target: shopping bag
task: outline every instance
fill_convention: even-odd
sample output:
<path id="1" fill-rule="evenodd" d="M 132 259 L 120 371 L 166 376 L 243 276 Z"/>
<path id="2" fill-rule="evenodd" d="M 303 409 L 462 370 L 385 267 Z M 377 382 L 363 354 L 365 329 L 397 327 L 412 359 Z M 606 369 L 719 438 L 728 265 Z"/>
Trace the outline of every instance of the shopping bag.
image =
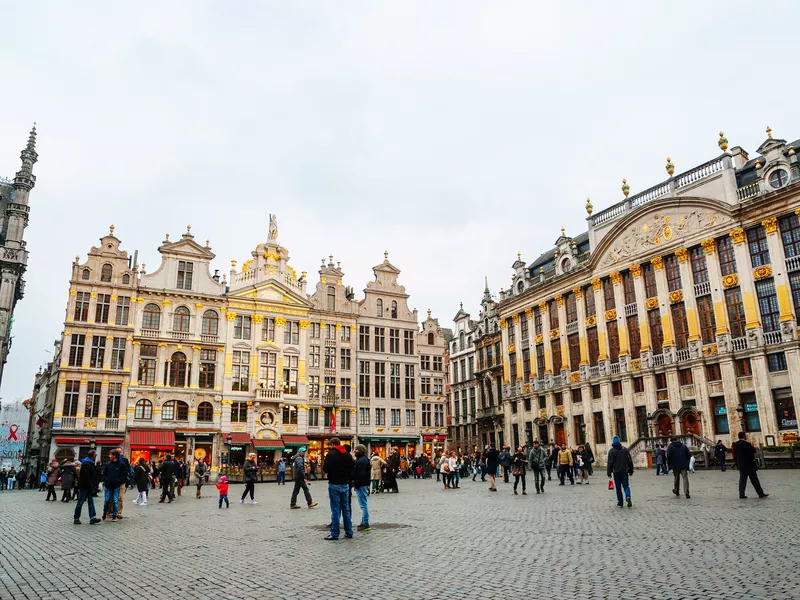
<path id="1" fill-rule="evenodd" d="M 608 483 L 608 489 L 610 490 L 614 490 L 614 484 L 612 480 L 609 480 Z"/>

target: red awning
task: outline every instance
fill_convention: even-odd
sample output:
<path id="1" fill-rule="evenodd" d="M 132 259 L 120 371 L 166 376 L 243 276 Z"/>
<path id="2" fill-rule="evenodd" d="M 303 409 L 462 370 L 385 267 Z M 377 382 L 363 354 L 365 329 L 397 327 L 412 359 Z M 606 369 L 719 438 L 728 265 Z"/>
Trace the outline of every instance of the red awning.
<path id="1" fill-rule="evenodd" d="M 288 446 L 297 446 L 308 445 L 309 441 L 308 437 L 303 435 L 283 435 L 282 438 L 284 444 Z"/>
<path id="2" fill-rule="evenodd" d="M 251 442 L 251 438 L 249 433 L 239 432 L 230 432 L 230 440 L 232 444 L 242 445 L 246 445 Z M 227 442 L 227 436 L 223 433 L 223 437 Z"/>
<path id="3" fill-rule="evenodd" d="M 124 442 L 124 438 L 101 438 L 96 440 L 96 445 L 114 445 L 121 446 Z"/>
<path id="4" fill-rule="evenodd" d="M 254 447 L 257 449 L 280 449 L 284 448 L 284 442 L 278 438 L 277 440 L 271 439 L 254 439 L 252 442 Z"/>
<path id="5" fill-rule="evenodd" d="M 426 434 L 424 435 L 423 436 L 423 441 L 427 442 L 431 442 L 436 441 L 438 437 L 438 441 L 443 441 L 446 440 L 446 434 Z"/>
<path id="6" fill-rule="evenodd" d="M 65 445 L 76 445 L 83 444 L 87 445 L 90 444 L 90 439 L 72 436 L 66 436 L 64 437 L 56 437 L 55 440 L 56 444 Z"/>
<path id="7" fill-rule="evenodd" d="M 130 448 L 137 448 L 162 449 L 174 449 L 175 433 L 173 430 L 147 429 L 132 429 L 130 432 Z"/>

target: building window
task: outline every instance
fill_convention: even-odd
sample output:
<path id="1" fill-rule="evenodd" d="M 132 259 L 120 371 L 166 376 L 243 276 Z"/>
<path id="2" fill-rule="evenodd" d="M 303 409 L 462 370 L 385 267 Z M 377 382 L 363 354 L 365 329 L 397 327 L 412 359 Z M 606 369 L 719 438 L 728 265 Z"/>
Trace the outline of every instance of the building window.
<path id="1" fill-rule="evenodd" d="M 436 404 L 434 407 L 434 427 L 444 427 L 444 405 L 440 404 Z"/>
<path id="2" fill-rule="evenodd" d="M 340 427 L 345 428 L 351 428 L 351 415 L 350 410 L 346 409 L 342 409 L 340 412 Z"/>
<path id="3" fill-rule="evenodd" d="M 250 353 L 246 351 L 233 351 L 232 356 L 232 391 L 249 391 L 249 375 Z"/>
<path id="4" fill-rule="evenodd" d="M 309 367 L 314 368 L 319 368 L 320 364 L 320 359 L 321 355 L 319 346 L 310 346 L 309 355 Z"/>
<path id="5" fill-rule="evenodd" d="M 389 352 L 395 354 L 400 354 L 400 329 L 390 328 L 389 333 L 390 348 Z"/>
<path id="6" fill-rule="evenodd" d="M 625 418 L 624 409 L 620 408 L 614 410 L 615 424 L 615 434 L 619 437 L 621 442 L 627 442 L 627 428 Z"/>
<path id="7" fill-rule="evenodd" d="M 708 295 L 697 298 L 697 309 L 700 327 L 701 338 L 704 344 L 712 344 L 715 340 L 715 336 L 716 326 L 713 305 L 713 301 L 711 295 Z"/>
<path id="8" fill-rule="evenodd" d="M 758 226 L 747 231 L 747 239 L 753 268 L 770 264 L 770 257 L 767 238 L 765 230 L 763 226 Z"/>
<path id="9" fill-rule="evenodd" d="M 509 354 L 509 376 L 512 383 L 517 380 L 517 374 L 516 353 L 514 352 Z"/>
<path id="10" fill-rule="evenodd" d="M 736 273 L 737 269 L 734 246 L 731 236 L 727 236 L 717 240 L 717 252 L 719 256 L 719 260 L 721 275 L 724 276 Z"/>
<path id="11" fill-rule="evenodd" d="M 103 368 L 106 345 L 107 340 L 106 340 L 105 336 L 97 335 L 92 338 L 89 367 L 94 368 Z"/>
<path id="12" fill-rule="evenodd" d="M 633 377 L 633 383 L 634 393 L 644 393 L 644 381 L 643 377 Z"/>
<path id="13" fill-rule="evenodd" d="M 590 366 L 597 366 L 599 358 L 599 345 L 597 327 L 593 327 L 586 330 L 588 354 L 588 357 Z M 543 370 L 539 370 L 540 374 L 544 371 Z"/>
<path id="14" fill-rule="evenodd" d="M 671 305 L 671 312 L 673 323 L 673 327 L 675 335 L 675 343 L 678 349 L 684 349 L 688 347 L 688 324 L 685 309 L 684 302 L 679 302 Z"/>
<path id="15" fill-rule="evenodd" d="M 757 401 L 754 393 L 743 393 L 741 396 L 741 405 L 744 411 L 744 428 L 746 432 L 760 432 L 761 430 Z"/>
<path id="16" fill-rule="evenodd" d="M 111 296 L 108 294 L 98 294 L 97 297 L 95 320 L 98 323 L 108 323 L 111 303 Z"/>
<path id="17" fill-rule="evenodd" d="M 319 339 L 321 334 L 320 323 L 310 323 L 309 328 L 309 338 L 314 339 Z M 274 341 L 274 333 L 273 336 L 269 341 Z M 266 319 L 265 322 L 266 324 Z"/>
<path id="18" fill-rule="evenodd" d="M 325 339 L 333 340 L 337 339 L 335 334 L 336 328 L 335 324 L 326 324 L 325 329 Z"/>
<path id="19" fill-rule="evenodd" d="M 406 415 L 406 427 L 415 427 L 415 417 L 416 411 L 413 409 L 406 409 L 405 413 Z"/>
<path id="20" fill-rule="evenodd" d="M 87 385 L 86 399 L 85 416 L 87 418 L 97 418 L 100 407 L 101 382 L 88 382 Z"/>
<path id="21" fill-rule="evenodd" d="M 676 255 L 670 255 L 664 259 L 664 264 L 667 281 L 668 291 L 673 291 L 680 290 L 682 286 L 679 263 L 678 259 Z"/>
<path id="22" fill-rule="evenodd" d="M 112 278 L 113 268 L 111 264 L 106 263 L 102 266 L 101 271 L 101 275 L 100 282 L 111 282 Z"/>
<path id="23" fill-rule="evenodd" d="M 123 274 L 122 279 L 122 284 L 125 285 L 129 285 L 130 283 L 130 275 L 128 274 Z"/>
<path id="24" fill-rule="evenodd" d="M 385 352 L 385 327 L 374 327 L 374 339 L 375 345 L 374 352 Z"/>
<path id="25" fill-rule="evenodd" d="M 200 402 L 197 409 L 197 422 L 213 422 L 213 406 L 210 402 L 204 401 L 206 402 Z"/>
<path id="26" fill-rule="evenodd" d="M 282 420 L 283 424 L 291 424 L 296 425 L 298 420 L 298 414 L 297 407 L 293 405 L 284 405 L 282 412 Z"/>
<path id="27" fill-rule="evenodd" d="M 800 255 L 800 220 L 796 214 L 790 214 L 783 217 L 779 220 L 780 231 L 786 258 L 789 258 Z"/>
<path id="28" fill-rule="evenodd" d="M 286 321 L 284 331 L 284 344 L 291 345 L 299 345 L 299 322 L 295 321 Z"/>
<path id="29" fill-rule="evenodd" d="M 215 376 L 217 355 L 217 351 L 212 349 L 201 349 L 200 354 L 200 358 L 199 387 L 202 389 L 213 389 L 215 386 Z"/>
<path id="30" fill-rule="evenodd" d="M 316 408 L 312 408 L 307 411 L 308 421 L 308 427 L 319 427 L 319 412 Z"/>
<path id="31" fill-rule="evenodd" d="M 152 401 L 145 399 L 141 399 L 135 404 L 134 418 L 142 420 L 152 420 Z"/>
<path id="32" fill-rule="evenodd" d="M 161 310 L 156 304 L 152 303 L 146 305 L 143 312 L 142 329 L 159 330 L 160 328 L 160 322 Z"/>
<path id="33" fill-rule="evenodd" d="M 385 408 L 375 408 L 375 426 L 385 426 Z"/>
<path id="34" fill-rule="evenodd" d="M 654 269 L 651 263 L 647 263 L 642 266 L 643 276 L 645 287 L 645 294 L 647 298 L 657 297 L 657 287 Z"/>
<path id="35" fill-rule="evenodd" d="M 536 353 L 537 369 L 538 377 L 542 378 L 545 373 L 545 360 L 544 345 L 540 344 L 536 346 Z"/>
<path id="36" fill-rule="evenodd" d="M 341 341 L 344 342 L 348 342 L 348 344 L 351 340 L 351 331 L 350 327 L 345 325 L 341 329 Z"/>
<path id="37" fill-rule="evenodd" d="M 694 284 L 701 284 L 709 281 L 707 263 L 704 249 L 700 246 L 694 248 L 690 251 L 691 263 Z"/>
<path id="38" fill-rule="evenodd" d="M 580 338 L 578 333 L 570 335 L 567 339 L 568 343 L 570 366 L 571 371 L 578 371 L 580 363 Z"/>
<path id="39" fill-rule="evenodd" d="M 424 397 L 431 394 L 431 377 L 420 377 L 421 393 Z"/>
<path id="40" fill-rule="evenodd" d="M 336 291 L 334 286 L 327 286 L 327 310 L 331 312 L 335 312 L 336 296 Z"/>
<path id="41" fill-rule="evenodd" d="M 522 351 L 523 380 L 527 382 L 530 378 L 531 373 L 530 370 L 530 352 L 527 348 Z"/>
<path id="42" fill-rule="evenodd" d="M 401 409 L 397 408 L 392 408 L 390 416 L 391 416 L 391 427 L 401 427 Z"/>
<path id="43" fill-rule="evenodd" d="M 308 377 L 308 393 L 310 398 L 318 398 L 320 389 L 319 388 L 319 376 L 312 375 Z"/>
<path id="44" fill-rule="evenodd" d="M 796 414 L 791 388 L 781 388 L 772 390 L 778 427 L 779 430 L 797 430 L 798 424 Z"/>
<path id="45" fill-rule="evenodd" d="M 181 401 L 172 400 L 165 403 L 162 407 L 162 420 L 168 421 L 173 420 L 184 421 L 188 421 L 188 403 Z"/>
<path id="46" fill-rule="evenodd" d="M 74 380 L 66 380 L 63 412 L 63 416 L 70 417 L 76 417 L 79 398 L 80 381 Z"/>
<path id="47" fill-rule="evenodd" d="M 108 387 L 108 391 L 106 413 L 107 418 L 116 419 L 114 418 L 119 418 L 121 403 L 121 394 L 122 384 L 117 382 L 111 382 Z"/>
<path id="48" fill-rule="evenodd" d="M 559 314 L 557 302 L 554 299 L 549 302 L 548 314 L 549 314 L 550 329 L 559 329 Z"/>
<path id="49" fill-rule="evenodd" d="M 346 400 L 351 399 L 351 378 L 340 378 L 340 393 L 341 399 Z"/>
<path id="50" fill-rule="evenodd" d="M 561 350 L 561 341 L 559 337 L 555 339 L 551 340 L 551 349 L 552 363 L 553 371 L 557 373 L 560 371 L 563 364 Z M 498 353 L 498 361 L 500 360 L 500 356 Z"/>
<path id="51" fill-rule="evenodd" d="M 398 306 L 396 301 L 392 301 L 391 304 L 391 309 L 390 315 L 392 319 L 397 319 L 398 317 Z"/>
<path id="52" fill-rule="evenodd" d="M 601 388 L 599 384 L 593 384 L 591 387 L 591 396 L 593 400 L 600 399 L 601 399 Z"/>
<path id="53" fill-rule="evenodd" d="M 521 339 L 524 341 L 529 339 L 529 325 L 527 317 L 525 314 L 521 314 L 520 319 Z M 462 345 L 463 347 L 463 342 Z"/>
<path id="54" fill-rule="evenodd" d="M 535 331 L 536 335 L 542 334 L 542 315 L 540 310 L 537 306 L 534 310 L 534 321 Z M 588 315 L 588 308 L 587 313 Z"/>
<path id="55" fill-rule="evenodd" d="M 718 363 L 710 364 L 705 366 L 706 372 L 706 378 L 709 382 L 722 380 L 721 371 L 720 367 Z"/>
<path id="56" fill-rule="evenodd" d="M 663 352 L 663 333 L 659 309 L 648 311 L 647 316 L 653 354 L 658 355 Z"/>
<path id="57" fill-rule="evenodd" d="M 370 330 L 369 326 L 359 326 L 359 350 L 366 351 L 370 351 Z M 408 332 L 405 333 L 408 334 Z"/>
<path id="58" fill-rule="evenodd" d="M 622 396 L 623 392 L 622 383 L 621 381 L 612 381 L 612 396 L 617 397 Z"/>
<path id="59" fill-rule="evenodd" d="M 386 398 L 385 379 L 385 363 L 374 361 L 375 381 L 375 398 Z"/>
<path id="60" fill-rule="evenodd" d="M 212 310 L 208 310 L 203 313 L 202 322 L 201 334 L 217 337 L 218 333 L 218 327 L 219 321 L 218 314 Z"/>
<path id="61" fill-rule="evenodd" d="M 597 444 L 605 444 L 606 442 L 605 430 L 602 412 L 594 412 L 593 415 L 594 422 L 595 442 Z"/>
<path id="62" fill-rule="evenodd" d="M 737 377 L 748 377 L 752 376 L 751 362 L 749 358 L 745 358 L 743 359 L 738 359 L 734 361 L 735 369 Z"/>
<path id="63" fill-rule="evenodd" d="M 84 280 L 89 280 L 90 278 L 90 270 L 88 269 L 84 269 L 82 272 L 81 279 Z"/>
<path id="64" fill-rule="evenodd" d="M 742 301 L 740 288 L 736 287 L 725 290 L 725 297 L 728 319 L 732 337 L 735 338 L 740 338 L 745 336 L 745 325 L 746 321 L 744 307 Z"/>
<path id="65" fill-rule="evenodd" d="M 789 274 L 789 281 L 792 298 L 795 314 L 800 314 L 800 271 L 796 271 Z"/>
<path id="66" fill-rule="evenodd" d="M 346 371 L 351 371 L 351 350 L 348 348 L 341 348 L 340 351 L 340 366 L 341 370 Z"/>
<path id="67" fill-rule="evenodd" d="M 682 386 L 693 385 L 693 373 L 691 368 L 687 368 L 685 369 L 678 369 L 678 377 L 680 385 Z"/>
<path id="68" fill-rule="evenodd" d="M 336 347 L 325 347 L 324 366 L 325 369 L 336 369 Z"/>
<path id="69" fill-rule="evenodd" d="M 667 390 L 667 381 L 665 373 L 657 373 L 656 376 L 656 388 L 658 391 Z"/>
<path id="70" fill-rule="evenodd" d="M 779 352 L 777 353 L 773 353 L 767 354 L 767 363 L 769 372 L 784 372 L 788 370 L 786 358 L 784 352 Z"/>
<path id="71" fill-rule="evenodd" d="M 369 398 L 371 394 L 370 391 L 370 365 L 369 361 L 359 361 L 359 396 L 365 398 Z"/>
<path id="72" fill-rule="evenodd" d="M 566 322 L 568 323 L 577 322 L 577 300 L 574 294 L 569 294 L 566 299 Z"/>
<path id="73" fill-rule="evenodd" d="M 779 331 L 779 308 L 773 279 L 769 279 L 756 281 L 755 285 L 761 317 L 763 329 L 764 332 Z"/>
<path id="74" fill-rule="evenodd" d="M 422 371 L 430 371 L 431 369 L 430 356 L 428 355 L 421 355 L 420 360 L 420 367 Z"/>
<path id="75" fill-rule="evenodd" d="M 70 339 L 69 366 L 75 366 L 79 367 L 83 365 L 83 361 L 85 342 L 85 334 L 71 334 Z"/>
<path id="76" fill-rule="evenodd" d="M 139 384 L 147 386 L 152 386 L 155 382 L 157 351 L 157 346 L 153 344 L 141 345 L 139 364 Z"/>
<path id="77" fill-rule="evenodd" d="M 727 409 L 724 397 L 720 396 L 711 398 L 714 414 L 714 427 L 715 433 L 720 435 L 729 433 L 729 426 L 727 414 Z"/>
<path id="78" fill-rule="evenodd" d="M 431 408 L 433 406 L 429 403 L 422 403 L 422 427 L 432 427 L 432 415 Z"/>
<path id="79" fill-rule="evenodd" d="M 400 369 L 401 365 L 397 363 L 390 363 L 390 399 L 400 399 L 401 397 Z"/>
<path id="80" fill-rule="evenodd" d="M 359 408 L 359 425 L 370 425 L 370 408 Z"/>
<path id="81" fill-rule="evenodd" d="M 125 355 L 126 343 L 126 339 L 121 337 L 113 338 L 112 346 L 111 363 L 110 368 L 114 370 L 120 370 L 124 368 Z"/>
<path id="82" fill-rule="evenodd" d="M 615 308 L 615 300 L 614 285 L 610 279 L 607 278 L 603 280 L 603 290 L 604 302 L 605 310 L 607 311 Z"/>
<path id="83" fill-rule="evenodd" d="M 379 317 L 383 317 L 383 303 L 382 299 L 377 299 L 376 304 L 376 316 Z"/>
<path id="84" fill-rule="evenodd" d="M 193 262 L 179 261 L 178 264 L 178 268 L 176 285 L 177 289 L 188 290 L 192 289 Z"/>
<path id="85" fill-rule="evenodd" d="M 186 387 L 188 378 L 190 373 L 190 367 L 187 363 L 186 355 L 182 352 L 175 352 L 171 357 L 170 373 L 169 382 L 171 387 Z"/>
<path id="86" fill-rule="evenodd" d="M 631 358 L 636 359 L 640 357 L 640 346 L 641 348 L 640 333 L 638 319 L 638 315 L 627 317 L 626 322 L 629 341 L 629 350 Z"/>
<path id="87" fill-rule="evenodd" d="M 508 340 L 510 344 L 516 343 L 516 332 L 514 324 L 512 318 L 506 318 L 506 327 L 508 331 Z M 429 345 L 432 345 L 432 334 L 429 334 Z"/>
<path id="88" fill-rule="evenodd" d="M 624 297 L 624 301 L 626 305 L 632 304 L 636 301 L 635 292 L 635 288 L 634 279 L 630 272 L 631 271 L 626 271 L 622 274 L 622 278 Z"/>
<path id="89" fill-rule="evenodd" d="M 432 371 L 443 372 L 443 356 L 432 356 Z M 462 360 L 462 365 L 466 364 Z M 463 367 L 462 369 L 462 377 L 463 375 Z"/>
<path id="90" fill-rule="evenodd" d="M 283 392 L 287 394 L 298 394 L 298 380 L 299 358 L 297 355 L 291 355 L 289 356 L 284 356 L 283 363 Z"/>
<path id="91" fill-rule="evenodd" d="M 415 397 L 415 386 L 414 365 L 405 365 L 405 400 L 413 400 Z"/>
<path id="92" fill-rule="evenodd" d="M 115 321 L 116 325 L 126 326 L 129 321 L 130 301 L 130 297 L 121 296 L 117 298 Z"/>
<path id="93" fill-rule="evenodd" d="M 74 315 L 74 321 L 79 322 L 86 322 L 88 318 L 89 307 L 90 303 L 90 292 L 76 292 L 76 299 Z"/>
<path id="94" fill-rule="evenodd" d="M 245 402 L 234 402 L 231 406 L 231 422 L 236 423 L 247 423 L 247 406 Z"/>
<path id="95" fill-rule="evenodd" d="M 619 358 L 619 339 L 618 328 L 616 320 L 613 320 L 606 323 L 609 346 L 609 358 L 612 363 L 618 362 Z"/>
<path id="96" fill-rule="evenodd" d="M 183 306 L 176 308 L 173 317 L 173 331 L 180 332 L 188 332 L 190 328 L 190 314 L 188 308 Z"/>

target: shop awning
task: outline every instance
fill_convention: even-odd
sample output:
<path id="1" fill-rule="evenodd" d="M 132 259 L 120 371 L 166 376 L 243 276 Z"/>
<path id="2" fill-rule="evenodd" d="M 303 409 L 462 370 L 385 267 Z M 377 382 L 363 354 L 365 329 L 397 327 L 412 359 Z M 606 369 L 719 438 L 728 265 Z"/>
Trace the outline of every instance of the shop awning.
<path id="1" fill-rule="evenodd" d="M 82 444 L 86 445 L 90 444 L 90 439 L 73 436 L 66 436 L 62 437 L 55 437 L 55 443 L 61 445 L 78 445 Z"/>
<path id="2" fill-rule="evenodd" d="M 166 450 L 174 448 L 175 434 L 174 430 L 146 429 L 130 429 L 130 448 L 137 448 L 162 449 Z"/>
<path id="3" fill-rule="evenodd" d="M 232 432 L 229 434 L 222 434 L 223 440 L 228 441 L 228 436 L 230 436 L 230 443 L 237 445 L 246 445 L 251 443 L 251 437 L 249 433 L 241 432 Z"/>
<path id="4" fill-rule="evenodd" d="M 419 437 L 398 437 L 394 438 L 382 436 L 366 436 L 360 435 L 358 437 L 359 441 L 380 442 L 403 443 L 415 443 L 419 442 Z"/>
<path id="5" fill-rule="evenodd" d="M 124 438 L 99 438 L 95 440 L 97 445 L 112 445 L 121 446 L 124 442 Z"/>
<path id="6" fill-rule="evenodd" d="M 283 440 L 279 439 L 255 439 L 251 441 L 256 449 L 280 449 L 284 448 L 284 444 Z"/>
<path id="7" fill-rule="evenodd" d="M 303 446 L 308 445 L 309 441 L 308 437 L 303 435 L 284 435 L 282 437 L 283 443 L 287 446 Z"/>
<path id="8" fill-rule="evenodd" d="M 421 437 L 423 437 L 423 441 L 428 442 L 438 441 L 443 441 L 447 438 L 446 434 L 425 434 Z"/>

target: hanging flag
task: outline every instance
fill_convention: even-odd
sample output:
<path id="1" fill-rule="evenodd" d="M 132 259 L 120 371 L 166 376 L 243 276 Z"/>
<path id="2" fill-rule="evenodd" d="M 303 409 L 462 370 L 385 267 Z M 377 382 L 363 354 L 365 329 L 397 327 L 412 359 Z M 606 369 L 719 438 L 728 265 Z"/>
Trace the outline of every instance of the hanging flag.
<path id="1" fill-rule="evenodd" d="M 330 433 L 334 433 L 336 426 L 336 411 L 335 408 L 332 412 L 330 426 Z"/>

